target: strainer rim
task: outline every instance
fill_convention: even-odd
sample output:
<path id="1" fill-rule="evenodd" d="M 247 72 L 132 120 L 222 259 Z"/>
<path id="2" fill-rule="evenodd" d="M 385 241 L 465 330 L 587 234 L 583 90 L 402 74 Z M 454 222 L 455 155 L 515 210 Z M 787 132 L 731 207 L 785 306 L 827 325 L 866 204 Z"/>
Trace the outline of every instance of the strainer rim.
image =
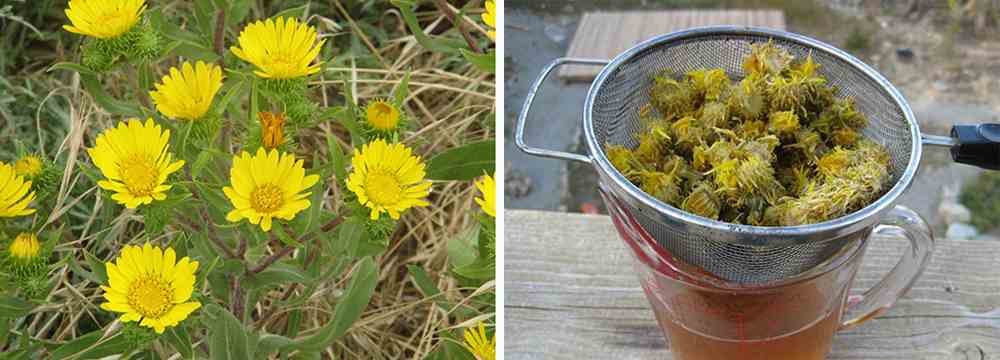
<path id="1" fill-rule="evenodd" d="M 872 218 L 890 209 L 911 184 L 918 169 L 922 153 L 922 145 L 919 126 L 907 102 L 900 92 L 882 75 L 865 63 L 844 51 L 821 41 L 802 35 L 781 30 L 760 27 L 744 26 L 719 25 L 692 28 L 660 35 L 646 40 L 619 54 L 601 70 L 591 85 L 584 104 L 583 128 L 593 165 L 606 175 L 622 190 L 628 195 L 660 213 L 684 222 L 724 232 L 740 234 L 745 236 L 794 237 L 829 232 L 836 233 Z M 760 226 L 728 223 L 695 215 L 667 204 L 647 194 L 626 179 L 608 160 L 602 145 L 598 143 L 593 127 L 593 114 L 595 98 L 608 78 L 623 64 L 637 54 L 657 45 L 685 39 L 726 34 L 759 36 L 797 43 L 815 51 L 824 52 L 856 68 L 886 91 L 903 113 L 909 129 L 911 142 L 910 157 L 905 169 L 891 189 L 874 202 L 859 210 L 844 216 L 814 224 L 790 226 Z M 758 239 L 755 243 L 762 245 L 772 242 Z"/>

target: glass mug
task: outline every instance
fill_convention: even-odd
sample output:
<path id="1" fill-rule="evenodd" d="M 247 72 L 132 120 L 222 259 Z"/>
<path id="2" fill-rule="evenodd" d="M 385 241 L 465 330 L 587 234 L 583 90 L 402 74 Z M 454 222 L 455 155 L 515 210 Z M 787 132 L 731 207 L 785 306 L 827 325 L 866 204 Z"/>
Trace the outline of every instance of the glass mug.
<path id="1" fill-rule="evenodd" d="M 836 331 L 857 325 L 887 309 L 912 286 L 929 261 L 933 246 L 933 237 L 927 224 L 918 214 L 904 207 L 898 206 L 888 212 L 876 226 L 854 236 L 861 236 L 860 241 L 834 256 L 820 272 L 775 285 L 747 286 L 736 288 L 715 286 L 666 259 L 672 259 L 639 224 L 610 197 L 601 191 L 614 223 L 632 255 L 642 288 L 669 343 L 675 360 L 823 360 L 831 348 L 833 335 Z M 910 248 L 895 267 L 877 284 L 862 295 L 848 297 L 852 282 L 860 266 L 870 234 L 904 235 L 910 242 Z"/>

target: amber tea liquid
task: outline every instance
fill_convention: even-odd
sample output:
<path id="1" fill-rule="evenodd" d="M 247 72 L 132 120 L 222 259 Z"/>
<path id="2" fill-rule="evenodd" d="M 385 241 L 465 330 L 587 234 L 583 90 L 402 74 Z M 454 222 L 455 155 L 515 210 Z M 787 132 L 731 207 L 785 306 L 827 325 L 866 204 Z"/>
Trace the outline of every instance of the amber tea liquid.
<path id="1" fill-rule="evenodd" d="M 743 291 L 729 292 L 694 288 L 677 284 L 664 278 L 648 278 L 642 284 L 652 305 L 657 319 L 666 336 L 674 359 L 681 360 L 823 360 L 831 348 L 833 335 L 839 329 L 846 296 L 846 282 L 838 279 L 836 271 L 805 282 L 765 292 Z"/>
<path id="2" fill-rule="evenodd" d="M 695 333 L 683 327 L 658 313 L 657 318 L 670 342 L 670 348 L 676 360 L 713 360 L 730 359 L 753 360 L 823 360 L 831 348 L 832 336 L 840 324 L 840 315 L 832 311 L 829 315 L 812 325 L 798 332 L 764 340 L 728 340 Z"/>

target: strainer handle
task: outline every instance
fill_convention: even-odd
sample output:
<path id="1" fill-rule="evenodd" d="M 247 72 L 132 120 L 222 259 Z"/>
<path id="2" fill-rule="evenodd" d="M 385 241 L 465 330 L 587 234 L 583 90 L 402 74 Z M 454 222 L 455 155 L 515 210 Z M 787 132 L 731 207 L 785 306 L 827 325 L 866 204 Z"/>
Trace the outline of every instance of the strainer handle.
<path id="1" fill-rule="evenodd" d="M 524 137 L 524 130 L 526 121 L 531 107 L 535 97 L 542 84 L 555 69 L 563 65 L 573 64 L 603 66 L 610 62 L 604 60 L 571 58 L 558 58 L 547 65 L 542 71 L 531 87 L 527 95 L 516 125 L 515 136 L 515 142 L 518 147 L 526 153 L 538 156 L 559 159 L 577 161 L 587 163 L 591 162 L 590 157 L 584 155 L 546 149 L 531 146 L 526 144 Z"/>
<path id="2" fill-rule="evenodd" d="M 910 241 L 909 251 L 904 252 L 903 256 L 890 272 L 877 284 L 862 295 L 849 297 L 843 318 L 841 329 L 853 327 L 877 316 L 889 308 L 912 287 L 929 262 L 934 246 L 934 239 L 930 228 L 924 219 L 911 209 L 901 206 L 897 206 L 885 215 L 879 225 L 874 228 L 871 234 L 880 234 L 904 236 Z"/>

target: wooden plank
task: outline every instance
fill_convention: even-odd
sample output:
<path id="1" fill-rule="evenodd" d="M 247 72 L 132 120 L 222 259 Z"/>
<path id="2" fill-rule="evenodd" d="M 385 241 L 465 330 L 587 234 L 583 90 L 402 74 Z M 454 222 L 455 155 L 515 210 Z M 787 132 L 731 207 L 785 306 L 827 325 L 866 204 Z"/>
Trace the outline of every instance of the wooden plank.
<path id="1" fill-rule="evenodd" d="M 648 12 L 644 11 L 620 12 L 589 12 L 584 14 L 569 46 L 567 53 L 567 57 L 606 59 L 610 59 L 635 45 L 652 37 L 688 28 L 713 25 L 737 25 L 760 26 L 781 29 L 785 28 L 784 13 L 778 10 L 673 10 Z M 600 71 L 601 67 L 589 66 L 566 66 L 559 71 L 559 75 L 566 80 L 590 80 Z"/>
<path id="2" fill-rule="evenodd" d="M 631 261 L 608 217 L 531 211 L 505 211 L 505 359 L 673 359 L 632 270 Z M 872 360 L 894 359 L 998 359 L 1000 353 L 1000 242 L 939 240 L 932 262 L 914 287 L 888 312 L 854 329 L 837 333 L 830 359 Z M 878 238 L 872 242 L 854 286 L 856 292 L 869 287 L 894 265 L 906 242 L 897 238 Z"/>

